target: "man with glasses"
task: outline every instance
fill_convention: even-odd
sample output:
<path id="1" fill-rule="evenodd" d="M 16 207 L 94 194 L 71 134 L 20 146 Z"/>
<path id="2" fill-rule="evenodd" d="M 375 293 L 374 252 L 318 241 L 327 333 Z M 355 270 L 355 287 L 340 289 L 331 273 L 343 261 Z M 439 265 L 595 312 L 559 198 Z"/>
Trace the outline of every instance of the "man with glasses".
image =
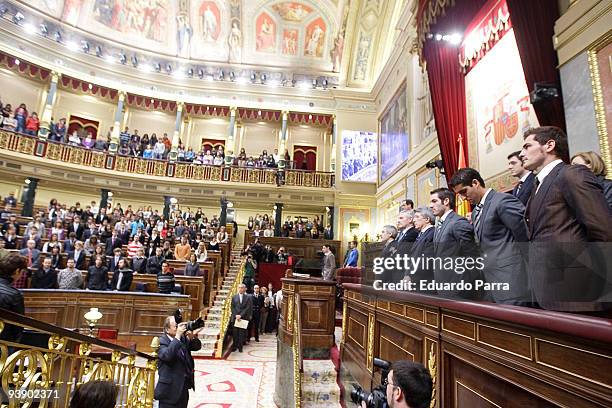
<path id="1" fill-rule="evenodd" d="M 393 363 L 389 372 L 383 383 L 386 387 L 386 396 L 388 404 L 390 408 L 429 408 L 432 396 L 432 379 L 430 373 L 423 365 L 406 360 L 400 360 Z M 367 408 L 366 403 L 362 402 L 361 407 Z"/>

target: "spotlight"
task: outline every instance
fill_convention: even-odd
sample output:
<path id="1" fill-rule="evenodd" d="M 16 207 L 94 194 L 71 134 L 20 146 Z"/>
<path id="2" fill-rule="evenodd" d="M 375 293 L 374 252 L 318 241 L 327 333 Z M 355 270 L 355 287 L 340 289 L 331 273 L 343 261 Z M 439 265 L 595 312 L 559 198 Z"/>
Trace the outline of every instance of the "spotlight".
<path id="1" fill-rule="evenodd" d="M 14 61 L 15 65 L 19 66 L 20 64 L 20 60 L 16 58 Z"/>
<path id="2" fill-rule="evenodd" d="M 29 23 L 27 23 L 23 25 L 23 27 L 26 32 L 27 33 L 31 35 L 35 34 L 37 31 L 35 27 L 31 24 Z"/>
<path id="3" fill-rule="evenodd" d="M 229 74 L 229 77 L 232 82 L 235 81 L 235 74 L 232 70 Z"/>
<path id="4" fill-rule="evenodd" d="M 167 63 L 169 64 L 166 64 L 165 69 L 168 74 L 170 74 L 172 72 L 172 68 L 171 64 Z"/>
<path id="5" fill-rule="evenodd" d="M 435 40 L 437 41 L 441 41 L 443 37 L 441 34 L 435 34 Z"/>
<path id="6" fill-rule="evenodd" d="M 155 63 L 154 66 L 154 70 L 157 72 L 161 72 L 161 64 L 159 63 Z"/>
<path id="7" fill-rule="evenodd" d="M 108 197 L 113 197 L 113 193 L 112 192 L 108 192 Z"/>
<path id="8" fill-rule="evenodd" d="M 176 198 L 172 197 L 170 199 L 170 203 L 172 204 L 176 204 L 178 201 Z"/>
<path id="9" fill-rule="evenodd" d="M 449 42 L 454 45 L 459 45 L 462 39 L 462 35 L 458 33 L 453 33 L 450 37 Z"/>
<path id="10" fill-rule="evenodd" d="M 136 68 L 137 67 L 139 62 L 137 57 L 136 55 L 132 55 L 131 60 L 132 65 Z"/>
<path id="11" fill-rule="evenodd" d="M 433 38 L 433 34 L 432 33 L 428 33 L 426 36 L 427 39 L 431 39 Z"/>
<path id="12" fill-rule="evenodd" d="M 119 61 L 120 63 L 125 65 L 127 62 L 127 57 L 122 51 L 119 56 Z"/>
<path id="13" fill-rule="evenodd" d="M 204 75 L 204 71 L 202 69 L 198 69 L 198 77 L 201 79 L 203 79 Z"/>
<path id="14" fill-rule="evenodd" d="M 62 40 L 62 35 L 60 31 L 56 31 L 54 34 L 54 37 L 56 42 L 60 42 L 61 44 Z"/>
<path id="15" fill-rule="evenodd" d="M 71 51 L 75 52 L 78 51 L 79 47 L 75 42 L 71 41 L 70 41 L 66 43 L 66 47 Z"/>
<path id="16" fill-rule="evenodd" d="M 41 23 L 39 27 L 39 28 L 41 35 L 46 36 L 48 35 L 48 28 L 46 24 L 42 23 Z"/>
<path id="17" fill-rule="evenodd" d="M 251 82 L 254 83 L 256 79 L 256 75 L 255 73 L 251 73 L 250 78 Z"/>
<path id="18" fill-rule="evenodd" d="M 193 77 L 194 73 L 194 72 L 193 68 L 189 68 L 187 72 L 187 76 L 191 78 Z"/>
<path id="19" fill-rule="evenodd" d="M 88 89 L 91 90 L 92 90 L 93 86 L 90 82 L 88 85 Z"/>
<path id="20" fill-rule="evenodd" d="M 95 49 L 96 56 L 98 57 L 102 57 L 103 53 L 102 49 L 100 45 L 97 45 Z"/>
<path id="21" fill-rule="evenodd" d="M 25 17 L 24 16 L 21 12 L 17 12 L 13 17 L 12 20 L 15 24 L 19 24 L 22 20 L 23 21 Z"/>
<path id="22" fill-rule="evenodd" d="M 267 79 L 267 75 L 264 73 L 263 72 L 260 76 L 260 80 L 262 84 L 265 84 Z"/>
<path id="23" fill-rule="evenodd" d="M 88 42 L 84 40 L 82 40 L 81 43 L 81 48 L 84 53 L 88 53 L 90 49 L 90 46 Z"/>
<path id="24" fill-rule="evenodd" d="M 28 178 L 26 178 L 24 182 L 27 186 L 28 185 L 31 183 L 31 180 Z"/>

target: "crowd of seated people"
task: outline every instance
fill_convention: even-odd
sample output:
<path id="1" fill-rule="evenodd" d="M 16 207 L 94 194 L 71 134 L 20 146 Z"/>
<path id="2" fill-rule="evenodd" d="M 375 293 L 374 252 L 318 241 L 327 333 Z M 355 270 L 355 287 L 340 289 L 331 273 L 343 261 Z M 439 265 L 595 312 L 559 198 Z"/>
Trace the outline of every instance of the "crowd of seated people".
<path id="1" fill-rule="evenodd" d="M 280 237 L 306 238 L 317 239 L 325 239 L 329 240 L 333 239 L 333 234 L 330 223 L 324 228 L 320 218 L 317 214 L 313 220 L 300 217 L 292 219 L 289 215 L 280 228 Z M 274 219 L 267 214 L 256 214 L 255 217 L 249 217 L 246 228 L 246 233 L 254 237 L 272 237 L 276 236 L 274 230 Z"/>
<path id="2" fill-rule="evenodd" d="M 219 218 L 215 215 L 209 220 L 200 207 L 196 212 L 176 210 L 166 219 L 151 207 L 134 209 L 129 205 L 125 209 L 119 204 L 100 209 L 93 201 L 83 209 L 78 202 L 69 208 L 55 199 L 51 200 L 47 208 L 39 209 L 30 222 L 21 224 L 14 211 L 16 204 L 13 193 L 2 199 L 4 207 L 0 214 L 0 252 L 17 251 L 27 259 L 28 272 L 22 274 L 15 283 L 15 288 L 27 288 L 29 279 L 31 288 L 89 289 L 96 290 L 129 290 L 135 274 L 158 274 L 158 287 L 161 293 L 168 289 L 170 278 L 175 279 L 167 260 L 185 261 L 183 274 L 190 276 L 201 276 L 199 263 L 208 260 L 208 251 L 220 251 L 220 243 L 227 243 L 230 238 L 224 226 L 219 226 Z M 86 279 L 79 279 L 81 271 L 87 271 Z M 114 274 L 109 280 L 109 271 Z"/>

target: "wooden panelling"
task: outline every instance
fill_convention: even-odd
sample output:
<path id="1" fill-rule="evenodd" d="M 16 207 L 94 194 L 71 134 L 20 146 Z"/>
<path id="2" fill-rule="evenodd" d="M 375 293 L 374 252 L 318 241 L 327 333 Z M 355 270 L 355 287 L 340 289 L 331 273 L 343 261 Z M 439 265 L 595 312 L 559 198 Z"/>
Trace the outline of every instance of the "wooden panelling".
<path id="1" fill-rule="evenodd" d="M 467 320 L 453 316 L 443 315 L 442 318 L 442 331 L 463 337 L 471 340 L 475 340 L 475 322 Z"/>
<path id="2" fill-rule="evenodd" d="M 340 265 L 343 259 L 339 259 L 340 253 L 341 241 L 333 240 L 315 240 L 307 238 L 296 239 L 292 238 L 270 237 L 259 237 L 259 242 L 264 246 L 268 244 L 272 246 L 273 250 L 276 252 L 280 246 L 285 247 L 286 252 L 304 259 L 307 260 L 318 260 L 322 257 L 320 255 L 323 244 L 330 244 L 335 255 L 337 264 Z M 254 238 L 245 233 L 244 244 L 245 247 L 254 240 Z"/>
<path id="3" fill-rule="evenodd" d="M 531 337 L 517 332 L 503 329 L 482 324 L 477 324 L 477 342 L 484 345 L 489 346 L 494 348 L 526 359 L 531 360 L 533 355 L 531 344 Z"/>

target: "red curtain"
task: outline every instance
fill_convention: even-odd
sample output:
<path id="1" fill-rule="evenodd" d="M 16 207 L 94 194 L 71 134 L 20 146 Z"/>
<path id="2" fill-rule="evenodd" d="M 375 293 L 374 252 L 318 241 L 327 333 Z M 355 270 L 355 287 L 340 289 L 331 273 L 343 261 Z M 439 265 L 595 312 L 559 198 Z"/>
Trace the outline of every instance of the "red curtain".
<path id="1" fill-rule="evenodd" d="M 208 150 L 217 149 L 218 146 L 222 146 L 225 152 L 225 142 L 224 140 L 212 139 L 202 138 L 202 148 L 205 152 Z"/>
<path id="2" fill-rule="evenodd" d="M 305 146 L 295 145 L 293 152 L 293 158 L 295 165 L 295 169 L 298 169 L 314 171 L 316 170 L 317 154 L 317 147 L 309 146 Z"/>
<path id="3" fill-rule="evenodd" d="M 452 46 L 449 42 L 427 39 L 423 48 L 423 56 L 427 64 L 428 75 L 434 115 L 438 136 L 439 143 L 447 180 L 451 178 L 458 166 L 458 140 L 459 134 L 466 136 L 467 132 L 465 90 L 464 74 L 461 72 L 458 60 L 458 46 Z M 463 33 L 468 24 L 487 0 L 471 0 L 462 2 L 454 7 L 447 9 L 445 15 L 439 16 L 436 23 L 431 26 L 430 33 Z M 467 144 L 464 144 L 465 156 L 469 157 Z"/>
<path id="4" fill-rule="evenodd" d="M 527 85 L 529 92 L 533 91 L 535 82 L 556 84 L 560 89 L 560 76 L 557 68 L 558 62 L 557 54 L 553 46 L 554 25 L 559 16 L 558 4 L 557 0 L 539 0 L 535 1 L 515 0 L 506 0 L 514 30 L 517 44 L 522 63 Z M 535 112 L 541 125 L 553 125 L 565 129 L 565 120 L 562 100 L 560 97 L 534 106 Z"/>
<path id="5" fill-rule="evenodd" d="M 75 129 L 78 135 L 82 138 L 86 137 L 88 132 L 92 132 L 92 138 L 96 139 L 98 131 L 99 125 L 98 121 L 80 117 L 79 116 L 71 115 L 69 119 L 68 126 L 68 131 L 67 136 L 72 134 Z"/>

